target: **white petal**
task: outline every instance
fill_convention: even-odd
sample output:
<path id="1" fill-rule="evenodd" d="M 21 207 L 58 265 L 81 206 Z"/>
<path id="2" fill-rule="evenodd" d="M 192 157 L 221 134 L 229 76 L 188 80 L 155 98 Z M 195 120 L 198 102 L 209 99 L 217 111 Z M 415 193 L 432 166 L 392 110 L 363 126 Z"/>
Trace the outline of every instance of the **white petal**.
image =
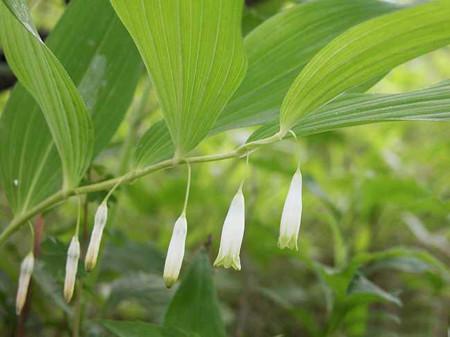
<path id="1" fill-rule="evenodd" d="M 100 224 L 105 225 L 107 221 L 108 209 L 107 204 L 106 202 L 102 202 L 98 208 L 95 215 L 95 219 L 94 226 Z"/>
<path id="2" fill-rule="evenodd" d="M 230 205 L 222 230 L 221 241 L 218 255 L 214 263 L 215 266 L 223 266 L 226 268 L 232 267 L 237 270 L 241 270 L 240 260 L 239 256 L 244 233 L 245 227 L 245 203 L 244 196 L 242 192 L 242 188 L 241 186 L 233 199 Z"/>
<path id="3" fill-rule="evenodd" d="M 76 279 L 79 258 L 80 256 L 80 245 L 77 237 L 75 235 L 72 239 L 68 250 L 66 264 L 66 270 L 64 288 L 64 297 L 67 302 L 71 302 L 70 301 L 73 295 Z"/>
<path id="4" fill-rule="evenodd" d="M 302 176 L 300 171 L 298 168 L 292 179 L 287 197 L 284 206 L 282 214 L 279 239 L 278 244 L 280 248 L 298 249 L 297 244 L 301 221 L 302 209 Z"/>
<path id="5" fill-rule="evenodd" d="M 184 256 L 185 248 L 185 243 L 187 231 L 187 221 L 184 212 L 177 220 L 174 226 L 172 236 L 169 245 L 167 256 L 165 262 L 164 273 L 163 277 L 166 285 L 169 288 L 177 281 L 181 268 Z"/>
<path id="6" fill-rule="evenodd" d="M 25 303 L 28 291 L 31 276 L 33 271 L 34 265 L 34 256 L 31 251 L 24 259 L 21 265 L 16 300 L 16 315 L 20 315 L 21 312 Z"/>
<path id="7" fill-rule="evenodd" d="M 85 262 L 85 269 L 90 272 L 96 265 L 102 237 L 104 228 L 107 220 L 107 214 L 108 212 L 106 202 L 103 202 L 98 208 L 95 217 L 95 221 L 88 248 L 86 253 Z"/>

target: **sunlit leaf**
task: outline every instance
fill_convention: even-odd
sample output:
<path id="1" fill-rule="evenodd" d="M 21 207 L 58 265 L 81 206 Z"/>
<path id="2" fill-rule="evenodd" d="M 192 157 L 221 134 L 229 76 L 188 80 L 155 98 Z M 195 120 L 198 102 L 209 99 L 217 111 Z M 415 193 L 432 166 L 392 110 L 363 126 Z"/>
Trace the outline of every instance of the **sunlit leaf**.
<path id="1" fill-rule="evenodd" d="M 285 134 L 299 122 L 300 118 L 306 114 L 314 112 L 318 108 L 351 88 L 359 85 L 375 77 L 380 76 L 396 66 L 421 55 L 449 44 L 450 40 L 450 27 L 448 19 L 450 15 L 450 2 L 443 0 L 433 1 L 411 8 L 401 10 L 372 19 L 351 28 L 331 42 L 315 56 L 302 71 L 292 85 L 281 107 L 280 126 L 281 134 Z"/>
<path id="2" fill-rule="evenodd" d="M 76 186 L 88 167 L 92 156 L 94 135 L 92 122 L 85 105 L 74 84 L 64 68 L 55 56 L 42 41 L 32 24 L 24 0 L 3 0 L 0 5 L 0 37 L 6 57 L 11 68 L 20 81 L 33 96 L 41 108 L 61 159 L 63 170 L 63 180 L 64 188 Z"/>
<path id="3" fill-rule="evenodd" d="M 163 113 L 176 149 L 177 155 L 182 156 L 195 147 L 208 133 L 225 105 L 239 85 L 245 73 L 246 61 L 240 27 L 243 0 L 200 0 L 196 1 L 156 0 L 139 1 L 111 0 L 114 8 L 132 36 L 143 58 L 158 94 Z"/>
<path id="4" fill-rule="evenodd" d="M 259 125 L 272 120 L 278 116 L 282 101 L 294 79 L 315 54 L 334 38 L 350 27 L 370 18 L 392 11 L 399 8 L 384 1 L 360 0 L 325 0 L 308 2 L 284 11 L 266 21 L 251 32 L 245 39 L 245 47 L 248 58 L 248 71 L 241 85 L 220 116 L 215 125 L 214 130 L 221 130 L 252 125 Z"/>
<path id="5" fill-rule="evenodd" d="M 438 85 L 428 88 L 407 93 L 395 94 L 352 94 L 344 95 L 338 99 L 322 107 L 315 112 L 302 117 L 294 128 L 295 133 L 300 136 L 305 136 L 324 132 L 344 127 L 390 121 L 443 121 L 450 120 L 450 81 L 444 81 Z M 259 129 L 251 136 L 250 141 L 272 135 L 278 131 L 278 126 L 275 122 Z"/>
<path id="6" fill-rule="evenodd" d="M 127 32 L 115 14 L 108 0 L 77 0 L 68 7 L 63 16 L 46 41 L 48 45 L 64 66 L 79 90 L 92 116 L 95 129 L 94 154 L 105 147 L 116 130 L 124 115 L 131 100 L 142 67 L 137 50 Z M 16 214 L 34 205 L 53 192 L 57 191 L 61 184 L 61 164 L 49 130 L 44 117 L 37 104 L 24 87 L 19 84 L 13 91 L 0 120 L 0 178 L 11 206 Z"/>

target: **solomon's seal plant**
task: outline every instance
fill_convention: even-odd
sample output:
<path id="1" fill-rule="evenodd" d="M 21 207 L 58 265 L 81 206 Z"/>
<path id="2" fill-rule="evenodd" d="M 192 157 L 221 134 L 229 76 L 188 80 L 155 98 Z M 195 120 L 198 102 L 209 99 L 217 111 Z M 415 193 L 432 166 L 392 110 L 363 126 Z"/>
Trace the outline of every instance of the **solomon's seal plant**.
<path id="1" fill-rule="evenodd" d="M 74 0 L 45 43 L 38 33 L 25 0 L 0 0 L 0 42 L 9 66 L 20 84 L 12 92 L 0 117 L 0 182 L 11 207 L 11 218 L 0 234 L 0 246 L 36 215 L 51 215 L 58 206 L 75 196 L 85 196 L 85 206 L 79 205 L 75 234 L 70 223 L 70 235 L 65 236 L 66 263 L 63 295 L 68 303 L 74 295 L 79 259 L 84 259 L 85 271 L 93 271 L 99 259 L 105 229 L 113 231 L 114 216 L 110 215 L 108 228 L 108 199 L 119 185 L 129 185 L 152 173 L 186 165 L 188 174 L 183 210 L 174 225 L 166 256 L 162 278 L 167 287 L 173 286 L 179 278 L 184 257 L 187 234 L 186 210 L 191 186 L 191 165 L 239 159 L 292 137 L 297 143 L 307 136 L 350 126 L 389 121 L 450 121 L 450 81 L 411 92 L 375 95 L 367 91 L 395 67 L 450 43 L 450 0 L 433 0 L 410 5 L 398 5 L 379 0 L 321 0 L 286 4 L 287 9 L 262 22 L 244 37 L 242 30 L 244 0 L 123 0 Z M 214 265 L 241 270 L 240 253 L 244 240 L 246 213 L 243 189 L 243 180 L 230 205 L 222 227 L 219 251 Z M 292 178 L 282 211 L 278 247 L 297 250 L 302 213 L 302 176 L 299 164 Z M 119 131 L 119 138 L 126 134 L 121 148 L 111 141 L 125 116 L 142 73 L 141 60 L 147 71 L 144 77 L 152 83 L 144 88 L 142 104 L 132 105 L 129 127 Z M 24 307 L 34 265 L 34 255 L 30 252 L 22 262 L 18 283 L 16 310 L 19 315 Z M 247 140 L 224 152 L 215 150 L 229 145 L 208 137 L 228 130 L 253 127 Z M 85 222 L 90 216 L 89 205 L 96 192 L 110 191 L 99 203 L 90 235 L 85 223 L 82 236 L 79 231 L 82 208 Z M 158 104 L 154 116 L 149 117 L 145 105 L 151 89 Z M 74 337 L 78 332 L 79 320 L 63 302 L 63 307 L 74 320 Z M 118 158 L 117 169 L 108 166 L 113 161 L 102 160 L 110 154 Z M 110 201 L 113 211 L 126 206 Z M 317 267 L 316 271 L 326 280 L 332 278 Z M 104 25 L 97 24 L 95 16 L 106 20 Z M 98 273 L 94 272 L 88 276 L 93 284 Z M 140 130 L 149 123 L 153 124 L 141 135 Z M 76 302 L 80 314 L 83 301 Z M 247 201 L 252 193 L 246 190 Z M 276 245 L 276 232 L 272 240 Z M 253 178 L 246 172 L 246 179 Z"/>

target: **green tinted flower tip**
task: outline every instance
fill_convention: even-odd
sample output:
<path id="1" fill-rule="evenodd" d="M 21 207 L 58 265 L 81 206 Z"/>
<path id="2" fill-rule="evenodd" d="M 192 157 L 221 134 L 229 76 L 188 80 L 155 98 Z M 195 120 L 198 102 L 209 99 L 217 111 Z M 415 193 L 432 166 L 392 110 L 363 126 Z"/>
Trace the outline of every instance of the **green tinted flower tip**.
<path id="1" fill-rule="evenodd" d="M 297 244 L 301 222 L 302 210 L 302 176 L 299 168 L 297 169 L 291 181 L 290 187 L 287 195 L 282 213 L 278 245 L 281 249 L 288 248 L 298 250 Z"/>

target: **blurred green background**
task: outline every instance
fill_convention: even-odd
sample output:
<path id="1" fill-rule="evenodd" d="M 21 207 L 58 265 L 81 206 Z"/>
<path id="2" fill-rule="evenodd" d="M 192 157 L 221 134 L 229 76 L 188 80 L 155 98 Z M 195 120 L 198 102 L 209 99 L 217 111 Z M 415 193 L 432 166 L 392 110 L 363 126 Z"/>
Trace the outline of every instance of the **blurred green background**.
<path id="1" fill-rule="evenodd" d="M 450 308 L 449 264 L 450 260 L 450 136 L 449 123 L 397 122 L 349 128 L 301 139 L 301 166 L 304 179 L 303 215 L 298 252 L 282 251 L 277 248 L 278 229 L 283 203 L 296 163 L 296 143 L 285 141 L 265 148 L 250 156 L 251 174 L 245 185 L 246 209 L 246 230 L 241 254 L 242 272 L 214 269 L 214 280 L 219 299 L 221 313 L 229 336 L 242 337 L 266 336 L 447 337 Z M 44 215 L 44 228 L 39 263 L 33 277 L 32 301 L 26 323 L 20 323 L 15 316 L 14 302 L 19 265 L 29 246 L 30 234 L 25 227 L 0 249 L 0 336 L 13 336 L 21 324 L 25 324 L 30 336 L 68 336 L 74 311 L 81 305 L 83 336 L 109 336 L 99 323 L 100 319 L 133 320 L 160 323 L 175 291 L 163 288 L 162 273 L 165 253 L 174 223 L 182 208 L 186 179 L 186 167 L 180 167 L 151 175 L 119 189 L 110 203 L 110 217 L 106 228 L 100 265 L 93 274 L 86 275 L 80 270 L 82 299 L 74 305 L 64 304 L 62 293 L 66 248 L 73 233 L 77 211 L 75 199 Z M 244 173 L 245 162 L 236 160 L 194 165 L 191 195 L 187 212 L 188 222 L 187 249 L 181 279 L 201 247 L 206 246 L 211 260 L 216 257 L 223 220 L 230 202 Z M 147 127 L 161 118 L 155 94 L 144 74 L 127 117 L 111 144 L 96 160 L 89 179 L 96 181 L 125 171 L 130 159 L 130 150 Z M 377 93 L 397 93 L 425 87 L 450 77 L 450 48 L 417 59 L 394 70 L 370 91 Z M 290 4 L 283 1 L 248 1 L 243 24 L 245 32 Z M 253 130 L 244 129 L 208 138 L 200 147 L 198 153 L 215 153 L 227 151 L 242 143 Z M 39 1 L 33 9 L 40 30 L 49 31 L 64 10 L 64 3 L 55 1 Z M 90 194 L 86 202 L 87 218 L 82 235 L 82 245 L 86 245 L 96 207 L 104 194 Z M 11 217 L 4 195 L 0 189 L 0 223 L 3 228 Z M 8 96 L 8 89 L 0 92 L 0 112 Z"/>

